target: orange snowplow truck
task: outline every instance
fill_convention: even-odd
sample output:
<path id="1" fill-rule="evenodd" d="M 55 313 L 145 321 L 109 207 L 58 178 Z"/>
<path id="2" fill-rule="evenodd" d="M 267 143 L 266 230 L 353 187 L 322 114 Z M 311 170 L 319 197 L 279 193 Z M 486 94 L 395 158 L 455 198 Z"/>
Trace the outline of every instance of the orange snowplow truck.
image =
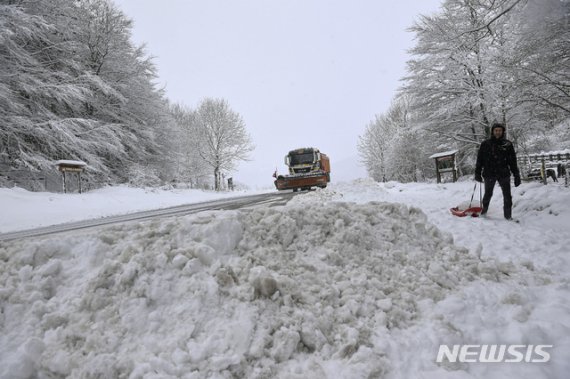
<path id="1" fill-rule="evenodd" d="M 289 169 L 289 175 L 276 175 L 275 185 L 278 190 L 284 190 L 291 189 L 295 192 L 299 190 L 309 190 L 313 187 L 325 188 L 330 180 L 330 162 L 328 156 L 315 148 L 300 148 L 289 152 L 285 157 L 285 163 Z"/>

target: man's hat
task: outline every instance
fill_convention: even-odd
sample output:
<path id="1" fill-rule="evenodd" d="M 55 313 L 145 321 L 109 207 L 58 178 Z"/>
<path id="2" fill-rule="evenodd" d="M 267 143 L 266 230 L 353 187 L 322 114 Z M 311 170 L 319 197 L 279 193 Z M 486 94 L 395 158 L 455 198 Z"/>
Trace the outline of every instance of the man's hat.
<path id="1" fill-rule="evenodd" d="M 491 133 L 493 133 L 493 130 L 496 128 L 502 128 L 504 133 L 506 129 L 504 124 L 496 122 L 492 125 L 491 129 Z"/>

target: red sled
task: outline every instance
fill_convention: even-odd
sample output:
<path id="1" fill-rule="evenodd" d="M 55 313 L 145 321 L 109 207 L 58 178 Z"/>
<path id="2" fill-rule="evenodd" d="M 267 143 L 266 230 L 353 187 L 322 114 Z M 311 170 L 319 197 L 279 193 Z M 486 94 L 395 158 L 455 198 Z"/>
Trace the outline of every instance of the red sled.
<path id="1" fill-rule="evenodd" d="M 456 216 L 461 217 L 471 216 L 472 217 L 479 217 L 482 211 L 482 207 L 471 207 L 464 210 L 460 210 L 460 209 L 456 207 L 450 209 L 451 213 Z"/>
<path id="2" fill-rule="evenodd" d="M 469 216 L 474 217 L 479 217 L 483 209 L 482 208 L 481 200 L 482 198 L 482 189 L 480 184 L 479 189 L 480 187 L 479 195 L 479 199 L 480 207 L 472 207 L 471 204 L 472 204 L 476 189 L 478 183 L 476 181 L 475 183 L 473 191 L 469 205 L 466 209 L 461 209 L 458 207 L 451 208 L 450 211 L 454 216 L 463 217 Z"/>

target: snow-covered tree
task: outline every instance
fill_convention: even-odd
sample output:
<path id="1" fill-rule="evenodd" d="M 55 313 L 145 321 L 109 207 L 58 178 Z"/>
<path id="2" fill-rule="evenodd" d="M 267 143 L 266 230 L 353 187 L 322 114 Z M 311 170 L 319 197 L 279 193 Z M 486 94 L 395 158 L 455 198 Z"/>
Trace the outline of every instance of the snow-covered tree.
<path id="1" fill-rule="evenodd" d="M 499 119 L 496 70 L 494 70 L 490 52 L 494 37 L 485 26 L 511 6 L 514 0 L 447 0 L 443 5 L 441 13 L 433 16 L 424 16 L 409 29 L 416 34 L 418 43 L 411 51 L 414 58 L 408 62 L 409 75 L 405 78 L 407 83 L 403 88 L 404 93 L 410 95 L 416 111 L 424 115 L 421 122 L 418 126 L 425 129 L 436 130 L 443 136 L 463 142 L 477 143 L 486 135 L 492 122 Z"/>
<path id="2" fill-rule="evenodd" d="M 176 163 L 177 173 L 179 180 L 189 183 L 192 188 L 203 187 L 211 178 L 210 169 L 200 154 L 201 137 L 196 120 L 196 112 L 181 104 L 174 104 L 170 106 L 170 112 L 176 124 L 179 131 L 176 141 L 176 145 L 177 159 Z"/>
<path id="3" fill-rule="evenodd" d="M 168 129 L 173 127 L 162 91 L 156 89 L 153 82 L 157 76 L 156 69 L 150 58 L 145 55 L 144 46 L 136 47 L 130 42 L 130 33 L 132 22 L 109 0 L 83 0 L 79 8 L 80 16 L 78 21 L 82 27 L 78 39 L 83 47 L 82 59 L 90 74 L 100 79 L 107 87 L 94 89 L 94 95 L 89 103 L 85 104 L 87 114 L 98 120 L 119 136 L 128 161 L 114 159 L 105 162 L 112 170 L 120 172 L 121 168 L 130 164 L 142 165 L 146 167 L 154 167 L 161 173 L 168 171 L 167 156 L 171 149 L 169 141 L 174 132 Z"/>
<path id="4" fill-rule="evenodd" d="M 130 41 L 130 21 L 107 0 L 21 0 L 0 4 L 0 132 L 0 155 L 13 167 L 53 170 L 53 162 L 58 159 L 81 159 L 90 165 L 87 175 L 101 181 L 126 180 L 126 169 L 132 164 L 157 165 L 170 150 L 165 135 L 170 134 L 167 107 L 162 93 L 152 84 L 157 75 L 153 65 L 142 49 L 134 47 Z"/>
<path id="5" fill-rule="evenodd" d="M 213 171 L 214 179 L 214 187 L 217 191 L 221 189 L 222 173 L 231 171 L 235 169 L 237 163 L 248 159 L 248 155 L 254 148 L 250 137 L 246 130 L 245 124 L 241 116 L 231 109 L 227 101 L 223 99 L 206 98 L 200 104 L 196 111 L 195 117 L 195 121 L 200 143 L 198 147 L 200 155 L 207 164 Z"/>
<path id="6" fill-rule="evenodd" d="M 386 158 L 386 168 L 389 173 L 392 180 L 396 180 L 400 182 L 415 182 L 424 181 L 433 171 L 433 164 L 429 158 L 430 153 L 426 148 L 424 136 L 422 132 L 403 128 L 397 131 L 392 140 Z"/>
<path id="7" fill-rule="evenodd" d="M 403 182 L 424 180 L 427 176 L 429 159 L 423 132 L 411 128 L 411 116 L 409 99 L 404 95 L 395 100 L 384 114 L 376 115 L 374 120 L 367 125 L 364 135 L 359 136 L 358 150 L 362 161 L 371 177 L 377 181 L 398 180 Z"/>
<path id="8" fill-rule="evenodd" d="M 570 53 L 570 0 L 531 0 L 511 18 L 511 24 L 516 25 L 516 29 L 509 27 L 510 38 L 514 47 L 505 62 L 504 69 L 513 72 L 513 80 L 516 85 L 516 105 L 520 115 L 519 121 L 532 120 L 532 128 L 549 129 L 561 121 L 570 117 L 570 62 L 568 58 Z"/>
<path id="9" fill-rule="evenodd" d="M 388 177 L 386 160 L 390 144 L 394 137 L 394 130 L 384 115 L 376 115 L 374 120 L 369 123 L 366 127 L 363 135 L 359 137 L 357 148 L 361 159 L 370 177 L 377 181 L 386 181 Z"/>
<path id="10" fill-rule="evenodd" d="M 423 16 L 409 30 L 416 34 L 417 45 L 410 51 L 414 57 L 408 62 L 408 73 L 400 93 L 409 96 L 414 116 L 410 122 L 412 129 L 424 132 L 428 142 L 445 149 L 459 148 L 461 162 L 469 162 L 469 156 L 474 154 L 480 141 L 487 137 L 492 123 L 499 120 L 507 125 L 508 136 L 523 151 L 544 146 L 555 126 L 570 116 L 570 64 L 568 60 L 570 24 L 570 2 L 565 0 L 445 0 L 439 13 L 429 16 Z"/>
<path id="11" fill-rule="evenodd" d="M 362 160 L 370 176 L 378 181 L 385 181 L 393 177 L 392 173 L 388 169 L 389 163 L 387 162 L 392 146 L 393 141 L 400 129 L 406 129 L 408 126 L 408 105 L 405 97 L 401 97 L 393 102 L 388 110 L 385 114 L 376 115 L 374 120 L 369 123 L 366 128 L 363 136 L 359 136 L 358 150 Z"/>

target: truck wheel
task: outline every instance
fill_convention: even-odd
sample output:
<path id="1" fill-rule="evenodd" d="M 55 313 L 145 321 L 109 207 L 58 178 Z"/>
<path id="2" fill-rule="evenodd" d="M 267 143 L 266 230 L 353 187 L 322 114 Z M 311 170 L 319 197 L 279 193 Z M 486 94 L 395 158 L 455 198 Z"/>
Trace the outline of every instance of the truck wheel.
<path id="1" fill-rule="evenodd" d="M 299 189 L 298 188 L 294 188 L 293 191 L 294 192 L 298 192 Z"/>

